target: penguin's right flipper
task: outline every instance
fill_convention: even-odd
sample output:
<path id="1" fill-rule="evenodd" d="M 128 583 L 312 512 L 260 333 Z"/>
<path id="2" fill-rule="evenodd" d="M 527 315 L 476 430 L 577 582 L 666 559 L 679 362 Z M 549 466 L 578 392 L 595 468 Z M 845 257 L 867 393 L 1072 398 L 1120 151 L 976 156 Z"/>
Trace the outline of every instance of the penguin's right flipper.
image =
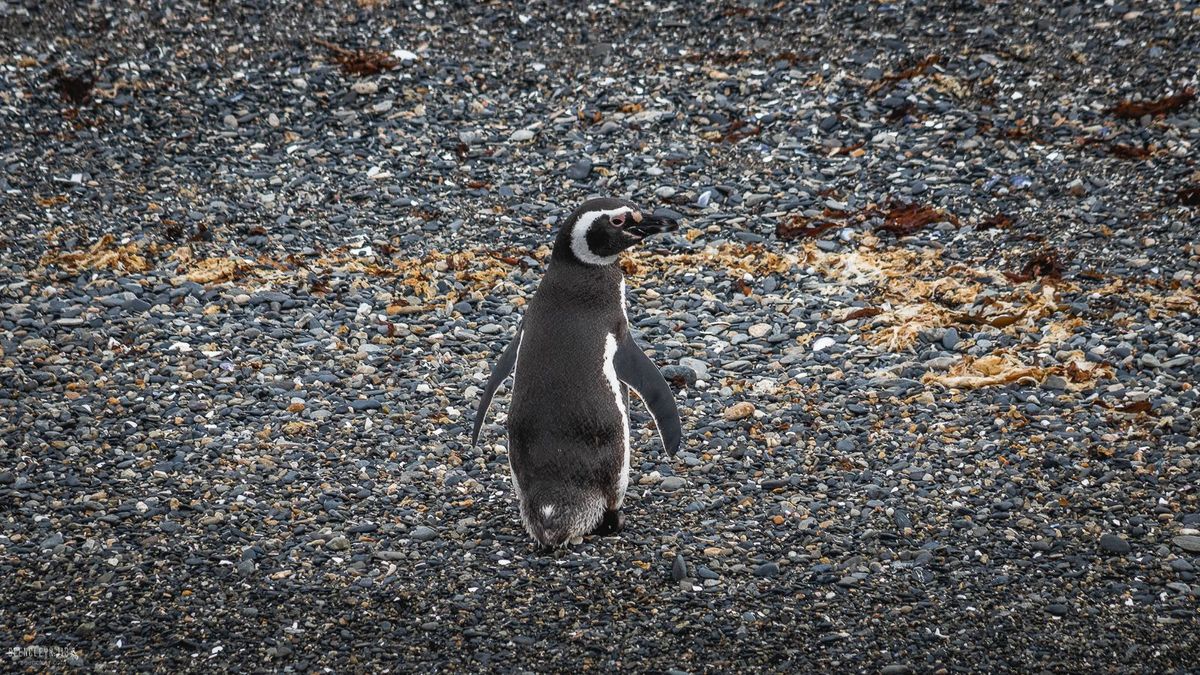
<path id="1" fill-rule="evenodd" d="M 644 402 L 654 419 L 666 451 L 672 456 L 676 454 L 682 439 L 682 427 L 673 391 L 662 376 L 660 371 L 636 343 L 631 334 L 627 332 L 615 355 L 614 362 L 616 373 L 619 379 L 637 392 Z"/>
<path id="2" fill-rule="evenodd" d="M 512 372 L 516 363 L 517 355 L 522 337 L 522 326 L 518 326 L 516 334 L 495 364 L 482 393 L 481 399 L 475 417 L 472 434 L 472 446 L 476 445 L 485 418 L 492 399 L 498 387 Z"/>

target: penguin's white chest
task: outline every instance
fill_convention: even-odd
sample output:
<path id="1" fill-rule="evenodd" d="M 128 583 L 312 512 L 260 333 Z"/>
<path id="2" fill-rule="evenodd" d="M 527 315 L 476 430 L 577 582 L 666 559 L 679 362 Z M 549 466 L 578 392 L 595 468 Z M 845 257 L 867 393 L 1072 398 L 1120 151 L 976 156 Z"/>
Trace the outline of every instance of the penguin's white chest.
<path id="1" fill-rule="evenodd" d="M 614 334 L 608 333 L 606 337 L 603 358 L 603 374 L 614 401 L 620 417 L 622 425 L 623 455 L 622 464 L 618 481 L 618 507 L 623 499 L 628 485 L 631 455 L 629 433 L 629 420 L 625 397 L 623 396 L 621 384 L 617 376 L 615 365 L 615 356 L 618 348 L 617 339 Z"/>

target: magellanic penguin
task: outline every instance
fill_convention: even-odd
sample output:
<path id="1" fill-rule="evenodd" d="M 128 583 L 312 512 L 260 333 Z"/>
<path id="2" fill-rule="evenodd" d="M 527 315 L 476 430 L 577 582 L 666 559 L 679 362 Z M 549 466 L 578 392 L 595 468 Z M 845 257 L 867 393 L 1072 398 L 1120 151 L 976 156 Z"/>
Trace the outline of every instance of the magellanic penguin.
<path id="1" fill-rule="evenodd" d="M 624 299 L 625 282 L 617 263 L 619 253 L 649 236 L 676 228 L 673 221 L 649 216 L 627 201 L 609 198 L 587 200 L 571 214 L 559 230 L 547 270 L 514 337 L 496 363 L 483 392 L 474 423 L 472 444 L 476 443 L 495 389 L 515 370 L 508 424 L 509 460 L 523 524 L 538 543 L 552 548 L 589 533 L 610 534 L 622 529 L 621 509 L 628 482 L 630 459 L 628 387 L 637 392 L 653 416 L 666 452 L 675 455 L 682 439 L 681 424 L 672 389 L 630 334 Z"/>

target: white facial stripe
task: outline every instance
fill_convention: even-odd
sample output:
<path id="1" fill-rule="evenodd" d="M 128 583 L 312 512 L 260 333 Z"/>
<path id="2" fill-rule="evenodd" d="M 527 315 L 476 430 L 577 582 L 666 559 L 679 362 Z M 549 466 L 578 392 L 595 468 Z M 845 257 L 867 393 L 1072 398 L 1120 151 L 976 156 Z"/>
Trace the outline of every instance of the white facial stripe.
<path id="1" fill-rule="evenodd" d="M 587 233 L 594 223 L 601 219 L 607 219 L 620 214 L 633 212 L 629 207 L 620 207 L 616 209 L 586 212 L 577 219 L 571 234 L 571 249 L 576 258 L 585 263 L 595 265 L 606 265 L 611 264 L 617 260 L 618 256 L 599 256 L 593 253 L 588 247 L 586 238 Z"/>
<path id="2" fill-rule="evenodd" d="M 621 418 L 623 430 L 623 461 L 619 479 L 618 498 L 622 502 L 628 482 L 631 451 L 629 437 L 629 420 L 624 398 L 621 391 L 621 385 L 615 370 L 615 355 L 617 351 L 617 341 L 615 335 L 607 334 L 604 353 L 603 372 L 613 394 L 615 402 Z"/>

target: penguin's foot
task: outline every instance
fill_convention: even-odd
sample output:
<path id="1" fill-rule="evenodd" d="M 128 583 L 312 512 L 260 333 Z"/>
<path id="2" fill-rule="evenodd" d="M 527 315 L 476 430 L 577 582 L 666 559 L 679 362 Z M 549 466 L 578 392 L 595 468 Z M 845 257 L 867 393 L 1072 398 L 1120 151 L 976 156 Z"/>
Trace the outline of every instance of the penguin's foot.
<path id="1" fill-rule="evenodd" d="M 620 509 L 606 510 L 601 521 L 593 531 L 592 534 L 603 536 L 615 535 L 623 529 L 625 521 L 624 515 Z"/>

